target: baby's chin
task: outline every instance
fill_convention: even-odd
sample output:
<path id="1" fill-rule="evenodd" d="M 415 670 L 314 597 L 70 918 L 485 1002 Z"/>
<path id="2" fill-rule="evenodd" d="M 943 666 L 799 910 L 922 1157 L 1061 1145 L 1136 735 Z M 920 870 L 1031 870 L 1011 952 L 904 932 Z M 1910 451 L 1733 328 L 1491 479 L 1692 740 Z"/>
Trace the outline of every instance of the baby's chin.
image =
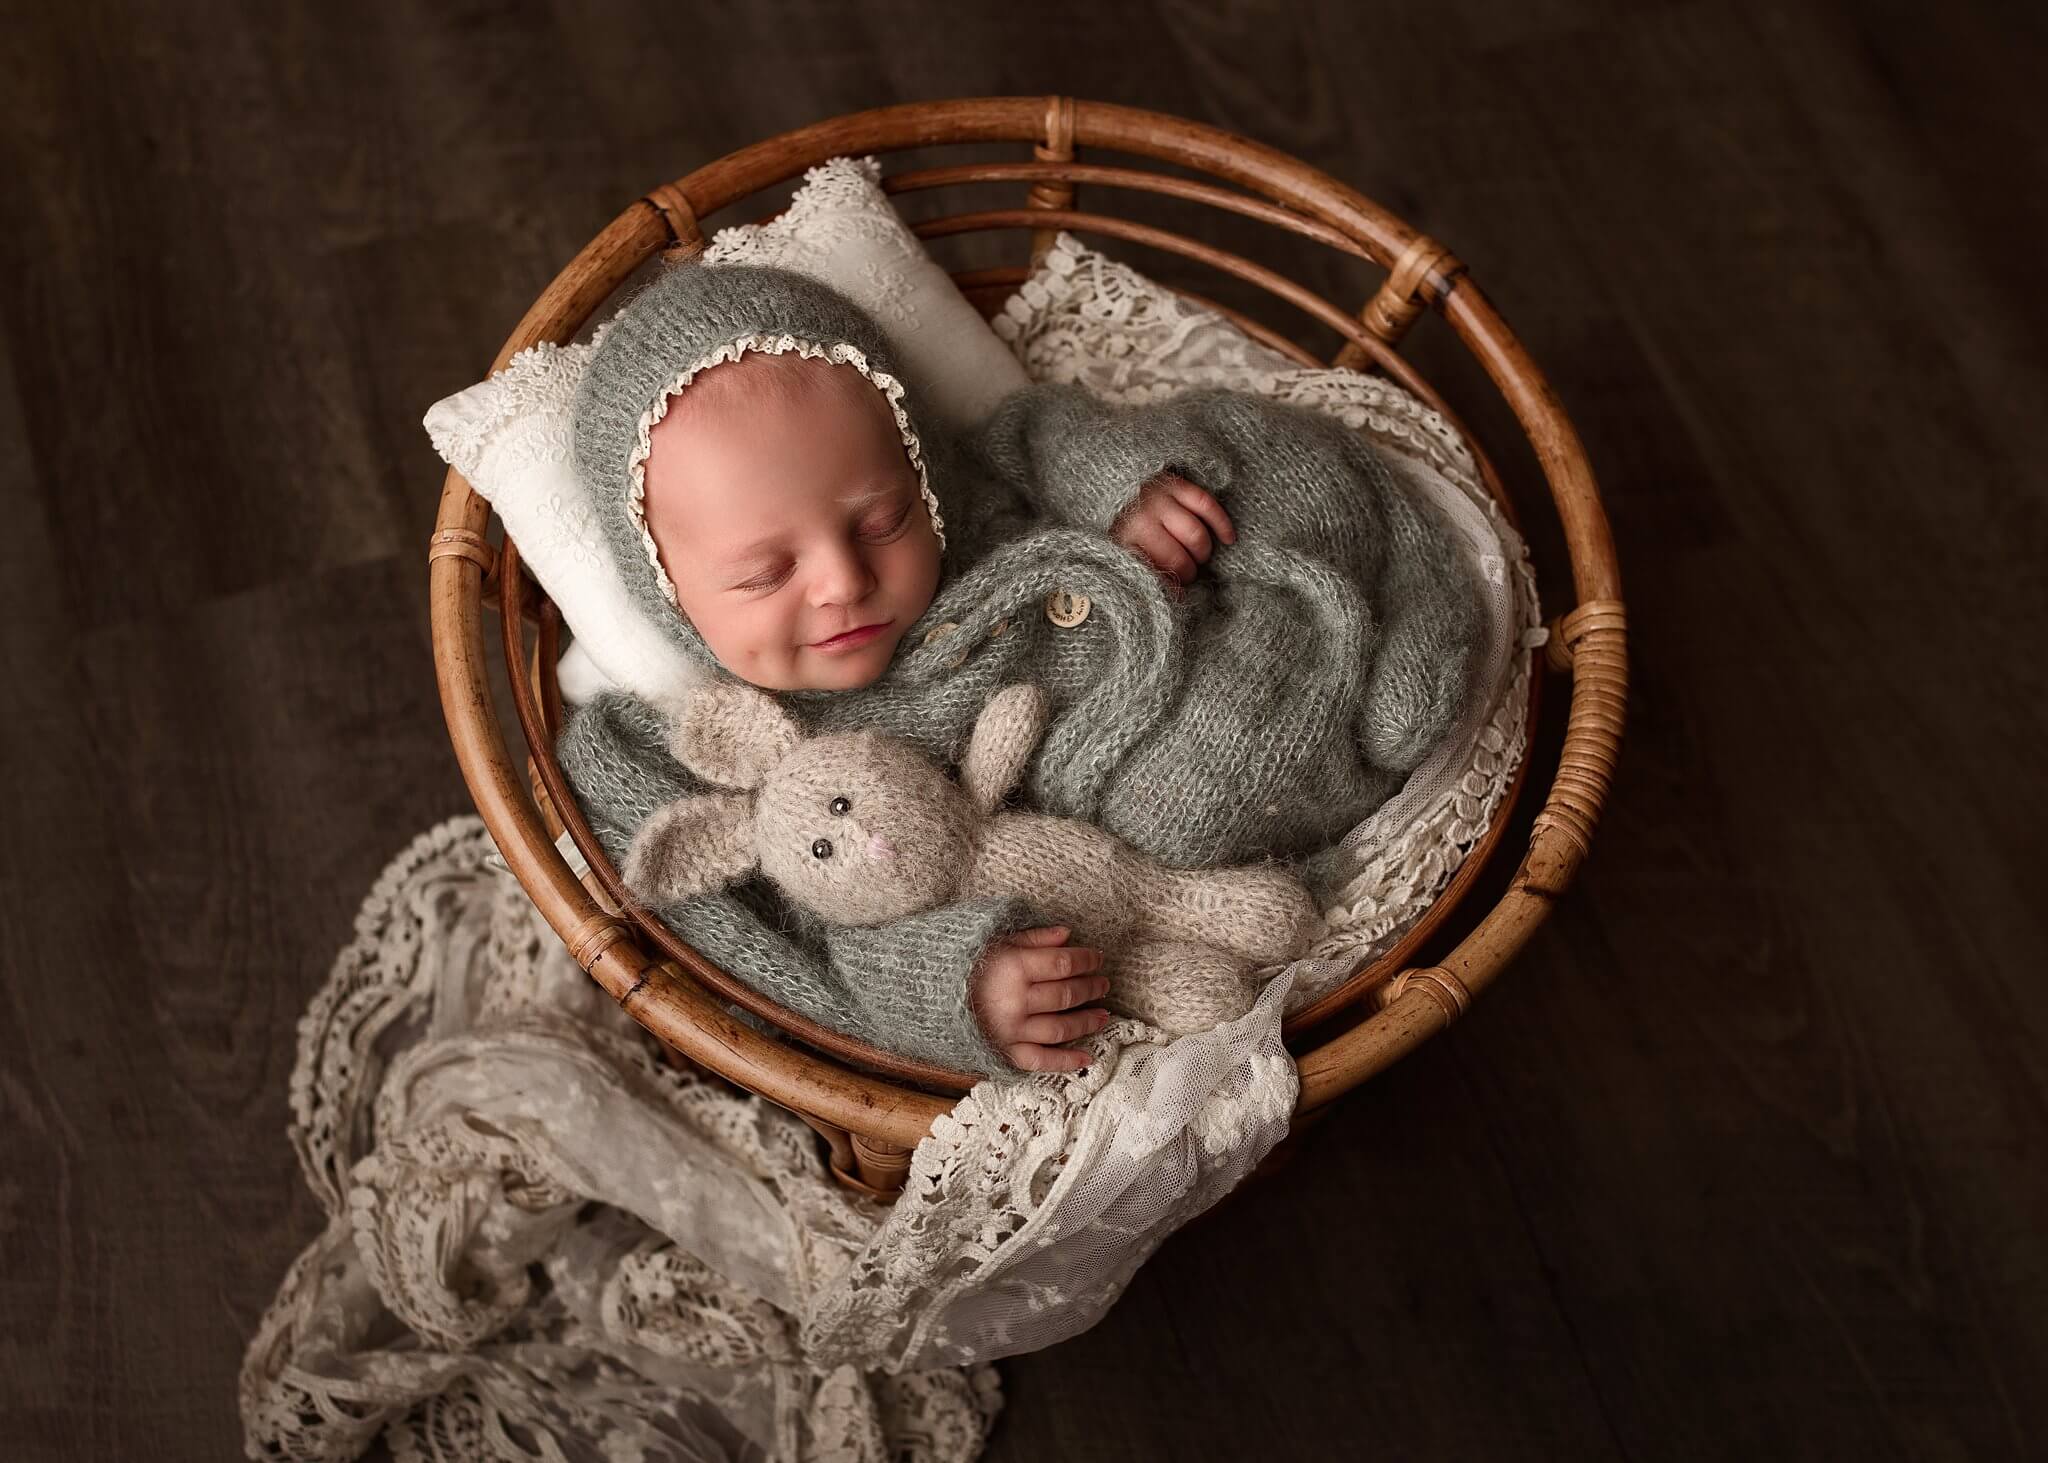
<path id="1" fill-rule="evenodd" d="M 864 688 L 880 679 L 890 665 L 890 656 L 871 658 L 839 657 L 821 666 L 801 664 L 805 660 L 814 660 L 818 658 L 800 655 L 800 662 L 796 673 L 803 678 L 803 684 L 793 689 L 820 690 L 852 690 Z"/>

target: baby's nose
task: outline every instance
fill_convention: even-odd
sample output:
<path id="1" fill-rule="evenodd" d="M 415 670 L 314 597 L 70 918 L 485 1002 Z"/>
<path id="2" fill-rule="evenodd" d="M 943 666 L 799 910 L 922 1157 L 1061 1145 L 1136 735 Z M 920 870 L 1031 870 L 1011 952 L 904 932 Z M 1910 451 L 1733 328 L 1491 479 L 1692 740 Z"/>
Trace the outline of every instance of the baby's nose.
<path id="1" fill-rule="evenodd" d="M 896 858 L 896 848 L 884 835 L 877 833 L 870 835 L 866 845 L 868 854 L 872 858 L 886 860 Z"/>

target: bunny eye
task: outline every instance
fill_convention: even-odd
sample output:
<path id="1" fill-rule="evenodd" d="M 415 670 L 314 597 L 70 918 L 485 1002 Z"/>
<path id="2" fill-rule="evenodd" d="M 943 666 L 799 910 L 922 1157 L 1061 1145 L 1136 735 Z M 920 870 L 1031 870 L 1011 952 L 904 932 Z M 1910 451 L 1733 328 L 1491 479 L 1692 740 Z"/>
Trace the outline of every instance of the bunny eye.
<path id="1" fill-rule="evenodd" d="M 832 814 L 842 816 L 847 814 L 850 810 L 850 800 L 844 796 L 834 797 L 829 804 L 829 809 Z"/>
<path id="2" fill-rule="evenodd" d="M 831 858 L 833 847 L 830 841 L 820 837 L 811 845 L 811 851 L 814 857 L 821 860 Z"/>

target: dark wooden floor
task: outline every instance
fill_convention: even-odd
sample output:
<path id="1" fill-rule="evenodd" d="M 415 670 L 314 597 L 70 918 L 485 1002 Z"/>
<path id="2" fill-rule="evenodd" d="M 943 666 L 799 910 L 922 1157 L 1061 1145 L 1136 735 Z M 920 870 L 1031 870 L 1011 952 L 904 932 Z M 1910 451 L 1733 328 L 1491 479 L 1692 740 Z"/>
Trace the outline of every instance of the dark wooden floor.
<path id="1" fill-rule="evenodd" d="M 1469 1020 L 1345 1102 L 1290 1171 L 1166 1247 L 1102 1326 L 1062 1348 L 1005 1364 L 1010 1400 L 992 1458 L 2025 1458 L 2048 1454 L 2048 954 L 2042 891 L 2048 613 L 2048 296 L 2039 279 L 2048 219 L 2048 38 L 2038 6 L 1555 3 L 1016 5 L 762 3 L 728 7 L 359 6 L 14 4 L 0 57 L 0 677 L 7 816 L 0 826 L 0 1416 L 9 1458 L 228 1457 L 240 1451 L 232 1378 L 253 1323 L 320 1218 L 283 1137 L 294 1024 L 375 872 L 418 828 L 467 807 L 431 684 L 422 556 L 441 473 L 418 424 L 427 404 L 473 379 L 543 282 L 631 196 L 750 139 L 847 109 L 949 95 L 1059 91 L 1171 110 L 1285 147 L 1375 195 L 1457 249 L 1547 370 L 1582 429 L 1611 505 L 1631 608 L 1636 679 L 1620 786 L 1581 887 Z M 1498 444 L 1504 423 L 1434 321 L 1415 352 Z M 1264 256 L 1352 299 L 1369 287 L 1315 254 Z M 1527 496 L 1552 611 L 1568 603 L 1556 538 Z"/>

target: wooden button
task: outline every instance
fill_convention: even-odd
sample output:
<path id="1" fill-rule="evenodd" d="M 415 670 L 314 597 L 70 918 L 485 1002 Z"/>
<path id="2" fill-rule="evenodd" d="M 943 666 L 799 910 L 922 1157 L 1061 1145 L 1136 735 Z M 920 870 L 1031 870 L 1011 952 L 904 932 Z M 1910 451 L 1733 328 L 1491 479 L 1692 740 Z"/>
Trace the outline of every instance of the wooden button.
<path id="1" fill-rule="evenodd" d="M 958 622 L 945 622 L 931 629 L 925 637 L 924 644 L 929 645 L 953 635 L 962 628 Z M 947 663 L 947 668 L 956 668 L 963 664 L 967 658 L 970 647 L 963 646 L 958 655 Z"/>
<path id="2" fill-rule="evenodd" d="M 1087 619 L 1092 604 L 1087 597 L 1064 590 L 1056 590 L 1045 599 L 1045 614 L 1052 623 L 1063 628 L 1073 628 Z"/>

